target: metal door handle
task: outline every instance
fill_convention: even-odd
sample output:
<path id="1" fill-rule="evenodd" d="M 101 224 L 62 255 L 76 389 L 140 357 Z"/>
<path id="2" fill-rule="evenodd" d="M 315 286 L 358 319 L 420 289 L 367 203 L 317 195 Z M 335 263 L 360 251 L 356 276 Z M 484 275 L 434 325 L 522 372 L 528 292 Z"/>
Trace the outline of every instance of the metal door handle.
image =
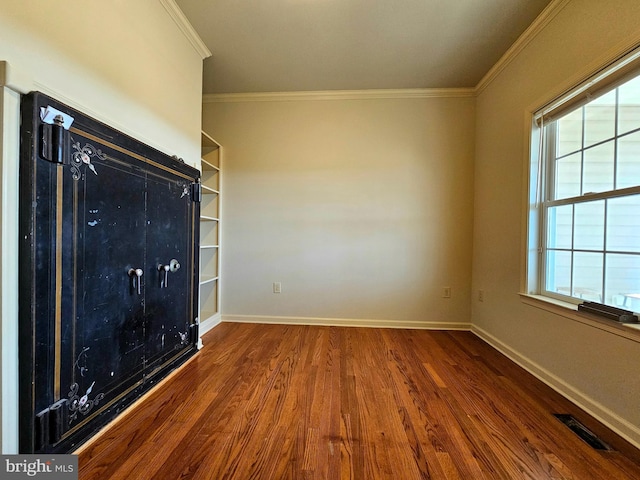
<path id="1" fill-rule="evenodd" d="M 133 268 L 129 269 L 128 274 L 132 280 L 133 284 L 133 289 L 136 290 L 138 295 L 142 294 L 141 293 L 141 278 L 143 274 L 143 270 L 139 268 L 136 269 Z"/>
<path id="2" fill-rule="evenodd" d="M 166 288 L 168 285 L 168 274 L 170 270 L 170 265 L 165 265 L 159 264 L 158 266 L 158 270 L 160 273 L 160 288 Z"/>
<path id="3" fill-rule="evenodd" d="M 176 273 L 180 268 L 180 262 L 176 259 L 172 259 L 169 263 L 165 265 L 159 264 L 158 266 L 158 270 L 161 276 L 160 279 L 160 288 L 168 288 L 168 276 L 169 272 Z"/>

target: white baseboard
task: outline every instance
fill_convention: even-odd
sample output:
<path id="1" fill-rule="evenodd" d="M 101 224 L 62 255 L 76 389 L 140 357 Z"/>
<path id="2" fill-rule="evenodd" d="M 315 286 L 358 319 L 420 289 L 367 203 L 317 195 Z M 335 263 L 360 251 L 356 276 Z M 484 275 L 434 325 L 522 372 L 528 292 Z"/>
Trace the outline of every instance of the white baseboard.
<path id="1" fill-rule="evenodd" d="M 472 325 L 470 330 L 476 335 L 547 385 L 621 436 L 638 448 L 640 448 L 640 429 L 626 420 L 567 383 L 541 366 L 511 348 L 495 337 L 479 327 Z"/>
<path id="2" fill-rule="evenodd" d="M 421 329 L 442 330 L 470 330 L 471 323 L 426 322 L 403 320 L 386 320 L 331 318 L 303 317 L 273 316 L 251 315 L 224 315 L 221 321 L 233 323 L 253 323 L 276 324 L 299 325 L 333 326 L 354 327 L 387 328 Z"/>
<path id="3" fill-rule="evenodd" d="M 200 338 L 198 344 L 198 349 L 201 349 L 203 346 L 202 340 L 202 336 L 208 332 L 221 323 L 222 319 L 221 314 L 217 313 L 201 322 L 199 326 L 199 334 Z"/>

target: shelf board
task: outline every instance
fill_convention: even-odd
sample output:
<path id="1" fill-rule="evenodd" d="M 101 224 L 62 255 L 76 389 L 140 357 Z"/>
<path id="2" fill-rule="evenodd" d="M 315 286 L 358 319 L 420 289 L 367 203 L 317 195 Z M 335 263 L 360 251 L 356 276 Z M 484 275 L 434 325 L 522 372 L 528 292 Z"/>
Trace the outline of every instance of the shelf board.
<path id="1" fill-rule="evenodd" d="M 202 193 L 205 194 L 209 194 L 214 195 L 212 194 L 218 195 L 219 193 L 219 191 L 207 186 L 203 184 L 202 187 Z"/>
<path id="2" fill-rule="evenodd" d="M 200 249 L 216 249 L 220 247 L 217 245 L 200 245 Z"/>
<path id="3" fill-rule="evenodd" d="M 215 222 L 219 222 L 219 218 L 215 217 L 205 216 L 200 215 L 200 221 L 203 222 L 210 221 Z"/>
<path id="4" fill-rule="evenodd" d="M 201 131 L 201 143 L 202 147 L 206 148 L 210 148 L 214 150 L 220 147 L 220 144 L 208 134 L 206 133 L 207 132 Z"/>
<path id="5" fill-rule="evenodd" d="M 199 285 L 204 285 L 218 280 L 219 277 L 217 276 L 205 275 L 201 275 L 200 278 Z"/>
<path id="6" fill-rule="evenodd" d="M 204 171 L 218 171 L 221 169 L 220 168 L 207 160 L 203 158 L 201 158 L 201 163 L 203 172 Z"/>

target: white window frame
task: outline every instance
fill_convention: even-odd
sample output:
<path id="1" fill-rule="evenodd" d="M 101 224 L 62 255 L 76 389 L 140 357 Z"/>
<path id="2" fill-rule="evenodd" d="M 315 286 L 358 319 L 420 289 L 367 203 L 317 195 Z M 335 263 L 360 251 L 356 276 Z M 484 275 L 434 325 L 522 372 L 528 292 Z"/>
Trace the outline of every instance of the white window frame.
<path id="1" fill-rule="evenodd" d="M 530 296 L 547 301 L 556 306 L 575 306 L 583 301 L 578 298 L 546 290 L 546 264 L 547 220 L 545 216 L 549 206 L 566 203 L 573 204 L 640 193 L 640 186 L 560 200 L 547 200 L 546 187 L 553 179 L 553 172 L 549 172 L 550 157 L 556 155 L 550 153 L 555 146 L 545 138 L 545 124 L 588 103 L 593 99 L 616 88 L 631 78 L 640 75 L 640 46 L 625 54 L 596 73 L 536 111 L 532 114 L 529 163 L 527 227 L 524 287 L 523 291 L 525 296 Z"/>

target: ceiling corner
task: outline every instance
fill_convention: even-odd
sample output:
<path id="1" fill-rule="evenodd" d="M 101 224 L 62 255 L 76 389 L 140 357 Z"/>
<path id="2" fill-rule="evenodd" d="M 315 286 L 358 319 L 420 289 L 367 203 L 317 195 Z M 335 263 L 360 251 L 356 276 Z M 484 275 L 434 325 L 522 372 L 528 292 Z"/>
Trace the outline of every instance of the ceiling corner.
<path id="1" fill-rule="evenodd" d="M 211 56 L 211 52 L 202 40 L 189 21 L 180 8 L 175 2 L 175 0 L 159 0 L 162 5 L 183 34 L 203 60 Z"/>
<path id="2" fill-rule="evenodd" d="M 477 96 L 511 63 L 511 62 L 546 26 L 571 0 L 552 0 L 550 4 L 541 12 L 535 20 L 518 38 L 497 62 L 491 68 L 478 83 L 474 89 Z"/>

